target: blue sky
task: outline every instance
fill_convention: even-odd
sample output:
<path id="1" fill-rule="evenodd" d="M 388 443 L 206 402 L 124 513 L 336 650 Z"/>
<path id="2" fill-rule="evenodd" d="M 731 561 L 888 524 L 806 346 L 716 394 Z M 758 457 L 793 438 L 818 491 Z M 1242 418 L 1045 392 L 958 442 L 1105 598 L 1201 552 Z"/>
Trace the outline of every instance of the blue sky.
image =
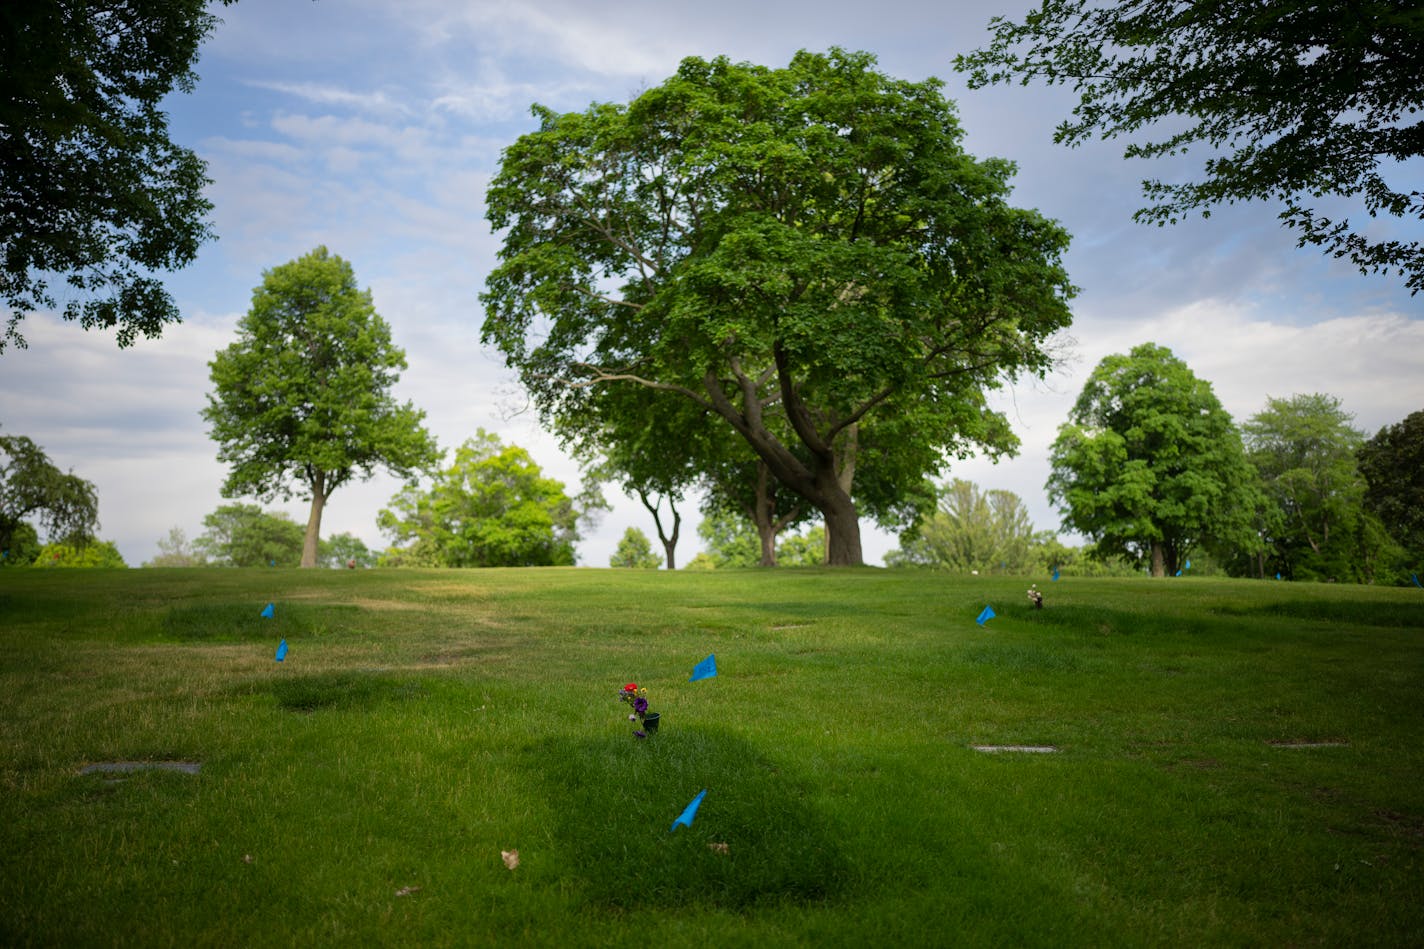
<path id="1" fill-rule="evenodd" d="M 208 161 L 217 241 L 204 247 L 197 262 L 168 279 L 185 321 L 122 352 L 109 337 L 38 315 L 21 324 L 31 348 L 0 354 L 0 426 L 35 439 L 59 465 L 95 482 L 100 494 L 101 536 L 115 541 L 131 566 L 149 559 L 172 526 L 196 537 L 203 517 L 219 505 L 223 472 L 199 415 L 208 388 L 207 361 L 230 341 L 263 271 L 324 244 L 351 262 L 411 363 L 396 392 L 426 411 L 428 426 L 448 450 L 482 427 L 528 449 L 545 470 L 575 487 L 580 473 L 528 410 L 513 376 L 477 342 L 482 315 L 477 298 L 499 245 L 484 218 L 483 194 L 504 146 L 532 127 L 531 102 L 571 112 L 597 101 L 623 101 L 664 80 L 688 54 L 784 65 L 796 50 L 840 46 L 874 52 L 886 72 L 911 80 L 938 75 L 958 105 L 970 153 L 1017 161 L 1014 201 L 1062 221 L 1074 238 L 1066 263 L 1080 292 L 1062 366 L 1044 382 L 1022 383 L 996 397 L 1023 441 L 1020 457 L 997 464 L 971 459 L 943 472 L 1021 494 L 1039 529 L 1059 524 L 1044 494 L 1048 447 L 1090 370 L 1104 356 L 1150 340 L 1169 347 L 1207 381 L 1239 422 L 1263 408 L 1267 397 L 1320 391 L 1337 395 L 1367 433 L 1424 407 L 1424 299 L 1410 297 L 1395 278 L 1370 277 L 1295 244 L 1268 204 L 1236 206 L 1170 229 L 1133 224 L 1141 178 L 1190 176 L 1200 157 L 1150 165 L 1121 159 L 1122 142 L 1067 149 L 1052 144 L 1052 130 L 1072 106 L 1068 92 L 1037 87 L 968 91 L 951 67 L 952 57 L 986 42 L 989 17 L 1020 14 L 1029 1 L 695 3 L 414 0 L 245 0 L 216 10 L 224 21 L 204 48 L 197 90 L 170 101 L 174 137 Z M 382 476 L 335 492 L 325 512 L 324 535 L 350 530 L 376 549 L 387 545 L 374 521 L 400 485 Z M 580 563 L 603 567 L 626 526 L 653 533 L 651 519 L 634 500 L 613 496 L 614 508 L 580 545 Z M 866 558 L 876 563 L 896 541 L 865 523 Z M 697 550 L 691 502 L 678 560 Z M 296 500 L 280 506 L 304 523 L 306 505 Z M 1395 221 L 1374 226 L 1410 233 Z"/>

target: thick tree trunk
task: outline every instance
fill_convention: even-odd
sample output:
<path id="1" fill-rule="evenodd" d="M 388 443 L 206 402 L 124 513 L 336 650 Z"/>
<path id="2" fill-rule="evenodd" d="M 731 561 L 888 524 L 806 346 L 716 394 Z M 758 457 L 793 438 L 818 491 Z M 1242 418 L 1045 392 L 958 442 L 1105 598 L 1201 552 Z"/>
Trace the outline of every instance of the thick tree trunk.
<path id="1" fill-rule="evenodd" d="M 775 544 L 777 534 L 774 525 L 759 521 L 756 526 L 758 531 L 761 555 L 758 566 L 763 567 L 773 567 L 777 566 Z"/>
<path id="2" fill-rule="evenodd" d="M 1164 549 L 1161 541 L 1153 541 L 1151 545 L 1151 577 L 1160 578 L 1165 576 L 1165 566 Z"/>
<path id="3" fill-rule="evenodd" d="M 863 559 L 858 517 L 852 499 L 842 493 L 840 498 L 832 498 L 827 505 L 820 507 L 825 520 L 827 543 L 827 564 L 833 566 L 858 566 L 863 564 Z"/>
<path id="4" fill-rule="evenodd" d="M 847 444 L 838 450 L 833 435 L 829 439 L 821 437 L 809 412 L 801 401 L 785 369 L 785 354 L 777 352 L 782 407 L 797 435 L 812 457 L 809 466 L 788 449 L 767 427 L 763 418 L 761 398 L 752 379 L 742 373 L 735 359 L 730 366 L 738 375 L 742 398 L 740 409 L 727 395 L 715 373 L 708 371 L 703 380 L 713 408 L 743 437 L 781 483 L 819 510 L 826 521 L 828 566 L 858 566 L 863 564 L 858 517 L 848 488 L 842 486 L 842 477 L 848 486 L 854 475 L 855 425 L 847 426 Z"/>
<path id="5" fill-rule="evenodd" d="M 318 470 L 313 478 L 311 507 L 305 533 L 300 567 L 307 568 L 317 566 L 320 530 L 322 515 L 327 496 L 325 489 L 325 472 Z"/>

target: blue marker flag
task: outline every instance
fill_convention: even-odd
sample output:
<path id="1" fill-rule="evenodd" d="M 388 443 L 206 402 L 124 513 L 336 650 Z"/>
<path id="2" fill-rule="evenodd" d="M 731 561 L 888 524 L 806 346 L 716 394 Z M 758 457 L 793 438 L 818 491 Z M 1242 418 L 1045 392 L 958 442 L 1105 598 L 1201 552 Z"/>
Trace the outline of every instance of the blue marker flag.
<path id="1" fill-rule="evenodd" d="M 1282 579 L 1281 575 L 1278 571 L 1275 576 L 1275 579 L 1280 580 Z"/>
<path id="2" fill-rule="evenodd" d="M 1182 570 L 1178 569 L 1174 575 L 1175 577 L 1179 577 L 1182 576 Z"/>
<path id="3" fill-rule="evenodd" d="M 1417 574 L 1411 574 L 1411 578 L 1415 585 L 1424 588 L 1424 584 L 1421 584 Z"/>
<path id="4" fill-rule="evenodd" d="M 1185 569 L 1189 570 L 1190 568 L 1191 570 L 1191 562 L 1189 559 L 1185 561 Z"/>
<path id="5" fill-rule="evenodd" d="M 697 811 L 707 792 L 705 788 L 690 802 L 680 815 L 673 823 L 669 832 L 675 831 L 676 827 L 680 825 L 690 827 L 695 817 Z"/>
<path id="6" fill-rule="evenodd" d="M 273 603 L 268 603 L 261 612 L 261 616 L 264 618 L 273 618 L 275 613 L 275 607 Z"/>
<path id="7" fill-rule="evenodd" d="M 986 606 L 976 619 L 977 623 L 982 626 L 986 623 L 988 619 L 994 618 L 996 615 L 991 606 Z"/>
<path id="8" fill-rule="evenodd" d="M 275 659 L 278 663 L 284 661 L 288 651 L 288 645 L 285 639 L 282 639 L 276 651 Z"/>
<path id="9" fill-rule="evenodd" d="M 1051 579 L 1055 582 L 1059 580 L 1060 576 L 1059 568 L 1055 567 Z"/>
<path id="10" fill-rule="evenodd" d="M 710 654 L 705 659 L 696 664 L 689 680 L 690 682 L 717 676 L 717 671 L 715 659 L 715 654 Z"/>

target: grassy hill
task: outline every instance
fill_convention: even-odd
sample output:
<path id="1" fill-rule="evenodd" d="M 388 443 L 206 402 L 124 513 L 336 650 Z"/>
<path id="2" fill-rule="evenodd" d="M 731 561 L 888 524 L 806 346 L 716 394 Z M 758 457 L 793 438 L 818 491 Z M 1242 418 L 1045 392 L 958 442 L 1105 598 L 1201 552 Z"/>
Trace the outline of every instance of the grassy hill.
<path id="1" fill-rule="evenodd" d="M 598 570 L 461 571 L 0 570 L 0 944 L 796 945 L 1417 945 L 1424 925 L 1424 590 L 1200 580 L 1039 580 L 1046 609 L 1031 610 L 1024 580 L 873 570 L 678 573 Z M 645 686 L 662 726 L 639 741 L 616 694 L 626 681 Z M 715 651 L 719 676 L 689 684 L 692 665 Z M 708 793 L 691 827 L 668 828 L 701 789 Z M 1053 747 L 1047 752 L 975 750 L 987 746 Z M 999 614 L 982 628 L 973 621 L 986 604 Z"/>

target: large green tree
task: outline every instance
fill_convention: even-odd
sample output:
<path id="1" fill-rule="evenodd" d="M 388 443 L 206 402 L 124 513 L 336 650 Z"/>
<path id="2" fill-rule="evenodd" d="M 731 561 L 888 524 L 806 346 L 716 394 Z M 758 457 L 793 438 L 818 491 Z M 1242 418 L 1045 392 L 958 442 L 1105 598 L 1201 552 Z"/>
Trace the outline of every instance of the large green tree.
<path id="1" fill-rule="evenodd" d="M 36 524 L 50 542 L 82 543 L 98 529 L 98 500 L 95 485 L 70 472 L 66 473 L 53 464 L 43 450 L 28 437 L 0 435 L 0 551 L 9 551 L 14 547 L 17 560 L 22 546 L 26 549 L 26 556 L 37 536 Z"/>
<path id="2" fill-rule="evenodd" d="M 1069 238 L 1058 224 L 1008 203 L 1011 162 L 974 159 L 962 150 L 962 131 L 937 81 L 901 82 L 876 70 L 871 55 L 834 50 L 826 55 L 801 52 L 783 69 L 689 57 L 674 76 L 626 105 L 604 104 L 564 116 L 535 106 L 541 127 L 508 147 L 488 196 L 488 218 L 504 234 L 499 267 L 487 278 L 483 335 L 519 373 L 546 422 L 556 429 L 605 386 L 639 387 L 679 395 L 743 440 L 781 483 L 821 512 L 827 526 L 831 564 L 862 562 L 856 491 L 866 431 L 882 436 L 879 499 L 914 489 L 952 453 L 972 443 L 1005 450 L 1015 443 L 1004 418 L 986 408 L 985 391 L 1021 373 L 1039 374 L 1052 363 L 1046 340 L 1070 321 L 1067 301 L 1073 290 L 1059 260 Z"/>
<path id="3" fill-rule="evenodd" d="M 1151 159 L 1184 153 L 1196 145 L 1205 156 L 1201 181 L 1144 181 L 1148 206 L 1135 213 L 1138 220 L 1164 225 L 1227 202 L 1268 199 L 1282 206 L 1279 218 L 1298 231 L 1298 242 L 1350 260 L 1364 272 L 1398 271 L 1413 293 L 1424 287 L 1424 242 L 1383 238 L 1364 222 L 1330 218 L 1316 203 L 1330 196 L 1352 199 L 1373 219 L 1382 214 L 1404 219 L 1413 233 L 1424 216 L 1424 199 L 1406 165 L 1424 154 L 1424 16 L 1417 4 L 1388 0 L 1274 0 L 1270 2 L 1147 0 L 1045 0 L 1019 23 L 998 16 L 989 21 L 993 39 L 987 47 L 954 60 L 973 88 L 1012 81 L 1069 85 L 1079 97 L 1071 118 L 1058 126 L 1054 140 L 1073 146 L 1096 137 L 1130 137 L 1125 156 Z M 1134 137 L 1151 127 L 1163 130 L 1154 139 Z"/>
<path id="4" fill-rule="evenodd" d="M 456 450 L 452 463 L 436 473 L 429 488 L 410 483 L 377 515 L 380 529 L 393 537 L 398 546 L 387 554 L 384 563 L 401 566 L 486 567 L 574 565 L 580 517 L 584 513 L 559 480 L 546 477 L 524 448 L 503 444 L 498 437 L 482 430 Z"/>
<path id="5" fill-rule="evenodd" d="M 411 477 L 439 459 L 435 442 L 421 424 L 425 413 L 395 399 L 390 391 L 407 365 L 403 351 L 392 342 L 389 325 L 374 310 L 370 293 L 359 289 L 350 263 L 320 247 L 305 256 L 265 272 L 262 284 L 254 291 L 251 308 L 238 324 L 238 338 L 209 363 L 214 388 L 202 413 L 219 448 L 218 459 L 232 466 L 223 488 L 224 497 L 254 496 L 262 500 L 299 496 L 311 502 L 300 565 L 312 568 L 318 564 L 321 515 L 331 492 L 354 478 L 367 479 L 380 467 L 401 478 Z"/>
<path id="6" fill-rule="evenodd" d="M 1249 459 L 1259 474 L 1274 516 L 1267 521 L 1273 528 L 1268 537 L 1269 570 L 1297 579 L 1363 579 L 1370 561 L 1359 556 L 1359 538 L 1365 529 L 1363 503 L 1364 485 L 1354 456 L 1365 438 L 1351 423 L 1353 417 L 1342 409 L 1339 399 L 1326 394 L 1315 393 L 1268 399 L 1266 407 L 1241 426 Z"/>
<path id="7" fill-rule="evenodd" d="M 300 564 L 303 548 L 303 529 L 284 512 L 267 512 L 255 504 L 235 503 L 220 506 L 202 520 L 205 530 L 192 544 L 201 562 L 215 566 L 248 567 L 294 567 Z"/>
<path id="8" fill-rule="evenodd" d="M 983 491 L 973 482 L 955 478 L 938 489 L 937 507 L 912 530 L 901 535 L 899 549 L 887 556 L 888 566 L 919 565 L 959 572 L 1026 574 L 1034 562 L 1034 546 L 1045 538 L 1035 531 L 1023 500 L 1015 492 L 999 489 Z"/>
<path id="9" fill-rule="evenodd" d="M 1424 566 L 1424 410 L 1412 413 L 1399 422 L 1382 428 L 1361 446 L 1357 455 L 1360 472 L 1366 482 L 1365 503 L 1368 510 L 1380 520 L 1385 531 L 1403 547 L 1417 572 Z"/>
<path id="10" fill-rule="evenodd" d="M 205 219 L 212 205 L 204 196 L 206 166 L 194 153 L 171 142 L 163 101 L 173 90 L 192 91 L 199 46 L 218 21 L 206 0 L 14 0 L 0 8 L 0 297 L 10 311 L 0 346 L 26 346 L 17 324 L 32 311 L 62 307 L 62 317 L 90 327 L 116 327 L 119 346 L 129 346 L 139 332 L 151 338 L 181 318 L 177 306 L 153 273 L 189 264 L 211 234 Z M 58 277 L 63 288 L 49 286 Z"/>
<path id="11" fill-rule="evenodd" d="M 1256 542 L 1252 520 L 1259 493 L 1255 472 L 1246 460 L 1239 432 L 1209 385 L 1166 348 L 1146 342 L 1125 355 L 1109 355 L 1096 366 L 1052 446 L 1048 493 L 1063 515 L 1065 526 L 1094 540 L 1099 553 L 1128 555 L 1157 577 L 1181 568 L 1195 546 L 1227 550 L 1252 548 Z"/>

